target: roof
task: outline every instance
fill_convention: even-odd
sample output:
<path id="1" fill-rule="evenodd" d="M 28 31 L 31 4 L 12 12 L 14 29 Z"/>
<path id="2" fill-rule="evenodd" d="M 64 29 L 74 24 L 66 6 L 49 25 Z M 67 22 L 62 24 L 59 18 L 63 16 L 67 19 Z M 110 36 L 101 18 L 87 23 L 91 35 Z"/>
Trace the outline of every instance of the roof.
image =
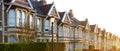
<path id="1" fill-rule="evenodd" d="M 91 31 L 94 31 L 95 27 L 95 25 L 90 25 L 91 29 Z"/>
<path id="2" fill-rule="evenodd" d="M 29 8 L 30 10 L 31 6 L 30 7 L 29 2 L 26 0 L 23 1 L 15 0 L 13 4 L 12 2 L 12 5 L 19 6 L 25 8 Z M 11 0 L 4 0 L 4 2 L 10 5 L 11 4 Z"/>
<path id="3" fill-rule="evenodd" d="M 47 15 L 48 14 L 50 10 L 53 5 L 53 2 L 52 4 L 48 4 L 42 5 L 42 2 L 41 1 L 37 1 L 31 0 L 31 2 L 34 8 L 38 14 L 43 15 Z"/>
<path id="4" fill-rule="evenodd" d="M 47 15 L 51 8 L 53 4 L 46 4 L 48 5 L 43 5 L 39 7 L 45 16 L 46 15 Z"/>
<path id="5" fill-rule="evenodd" d="M 86 26 L 87 22 L 88 21 L 79 21 L 80 24 L 84 26 Z"/>
<path id="6" fill-rule="evenodd" d="M 58 24 L 60 24 L 61 23 L 64 16 L 65 12 L 58 12 L 58 13 L 60 17 L 60 21 L 59 19 Z"/>
<path id="7" fill-rule="evenodd" d="M 62 19 L 65 13 L 66 12 L 58 12 L 60 16 L 60 19 Z"/>
<path id="8" fill-rule="evenodd" d="M 71 25 L 76 26 L 80 25 L 75 21 L 77 21 L 76 18 L 72 17 L 70 17 L 71 21 Z"/>
<path id="9" fill-rule="evenodd" d="M 38 4 L 41 4 L 37 1 L 30 0 L 34 8 L 38 14 L 43 15 L 43 13 L 40 9 L 40 5 Z"/>

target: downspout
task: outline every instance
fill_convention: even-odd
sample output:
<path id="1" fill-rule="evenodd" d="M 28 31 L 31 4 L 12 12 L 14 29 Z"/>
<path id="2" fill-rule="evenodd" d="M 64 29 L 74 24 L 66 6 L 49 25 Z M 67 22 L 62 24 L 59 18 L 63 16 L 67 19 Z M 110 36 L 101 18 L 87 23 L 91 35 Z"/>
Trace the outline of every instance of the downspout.
<path id="1" fill-rule="evenodd" d="M 3 30 L 2 35 L 2 43 L 4 43 L 4 32 L 5 34 L 4 29 L 4 9 L 5 11 L 4 6 L 4 0 L 2 0 L 2 32 Z"/>

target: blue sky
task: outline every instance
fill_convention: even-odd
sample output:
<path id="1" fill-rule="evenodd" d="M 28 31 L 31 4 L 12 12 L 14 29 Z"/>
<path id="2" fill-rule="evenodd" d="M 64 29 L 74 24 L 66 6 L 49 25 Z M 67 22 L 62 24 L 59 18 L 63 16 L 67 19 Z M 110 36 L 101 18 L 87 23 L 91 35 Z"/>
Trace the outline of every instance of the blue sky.
<path id="1" fill-rule="evenodd" d="M 54 1 L 57 9 L 59 11 L 69 11 L 69 9 L 73 9 L 74 15 L 77 19 L 81 20 L 85 20 L 83 19 L 88 18 L 90 24 L 99 24 L 97 25 L 101 28 L 105 28 L 107 31 L 117 35 L 120 37 L 120 30 L 119 32 L 120 26 L 120 22 L 119 24 L 120 20 L 119 21 L 120 13 L 120 1 L 118 0 L 45 0 L 49 3 L 50 3 Z"/>

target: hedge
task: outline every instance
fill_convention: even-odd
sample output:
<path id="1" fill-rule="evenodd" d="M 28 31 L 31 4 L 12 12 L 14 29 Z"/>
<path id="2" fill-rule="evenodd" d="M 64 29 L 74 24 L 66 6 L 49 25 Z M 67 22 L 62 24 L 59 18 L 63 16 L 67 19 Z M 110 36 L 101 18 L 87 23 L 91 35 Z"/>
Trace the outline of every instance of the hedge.
<path id="1" fill-rule="evenodd" d="M 27 42 L 23 43 L 15 43 L 11 44 L 5 43 L 0 43 L 0 51 L 51 51 L 52 49 L 52 43 L 38 42 Z M 54 51 L 65 51 L 65 44 L 63 43 L 54 43 Z"/>

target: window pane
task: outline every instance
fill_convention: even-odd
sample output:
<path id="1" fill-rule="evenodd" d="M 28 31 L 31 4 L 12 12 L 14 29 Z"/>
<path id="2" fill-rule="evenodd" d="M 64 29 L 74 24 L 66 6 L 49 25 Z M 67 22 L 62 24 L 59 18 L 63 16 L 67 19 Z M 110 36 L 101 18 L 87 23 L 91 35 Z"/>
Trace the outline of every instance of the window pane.
<path id="1" fill-rule="evenodd" d="M 32 21 L 32 15 L 30 15 L 29 20 L 29 24 L 31 29 L 33 27 L 32 23 L 33 19 Z"/>
<path id="2" fill-rule="evenodd" d="M 21 24 L 21 13 L 19 9 L 17 12 L 17 26 L 20 26 Z"/>
<path id="3" fill-rule="evenodd" d="M 26 16 L 26 13 L 24 12 L 22 12 L 22 26 L 25 26 L 25 24 L 26 18 L 25 20 Z"/>
<path id="4" fill-rule="evenodd" d="M 40 31 L 40 19 L 37 19 L 37 30 Z"/>
<path id="5" fill-rule="evenodd" d="M 60 25 L 59 30 L 59 36 L 63 36 L 62 33 L 62 27 Z"/>
<path id="6" fill-rule="evenodd" d="M 46 20 L 45 23 L 45 31 L 49 31 L 49 20 Z"/>
<path id="7" fill-rule="evenodd" d="M 12 8 L 9 12 L 8 17 L 8 25 L 11 26 L 15 26 L 15 12 Z"/>

